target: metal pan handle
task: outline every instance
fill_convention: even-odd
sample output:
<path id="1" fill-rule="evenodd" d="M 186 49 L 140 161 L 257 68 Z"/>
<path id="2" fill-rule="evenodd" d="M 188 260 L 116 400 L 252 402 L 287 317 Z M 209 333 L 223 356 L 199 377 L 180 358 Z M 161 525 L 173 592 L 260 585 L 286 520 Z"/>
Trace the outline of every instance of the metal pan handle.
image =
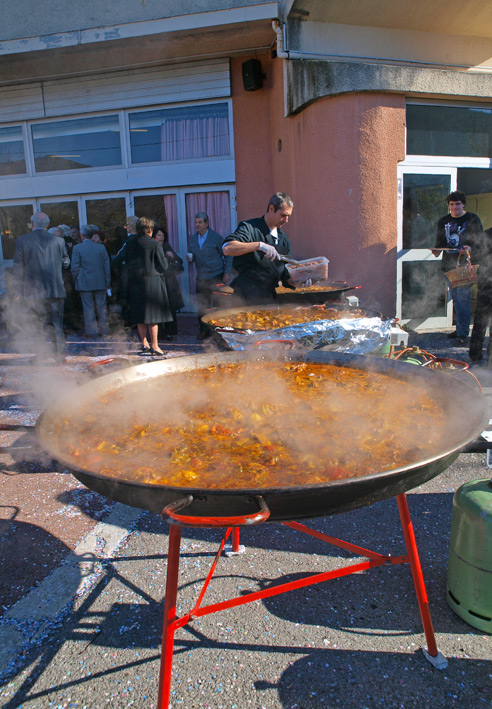
<path id="1" fill-rule="evenodd" d="M 124 357 L 110 357 L 105 359 L 96 361 L 91 363 L 87 366 L 88 371 L 94 374 L 100 375 L 119 369 L 128 367 L 132 364 L 128 358 Z"/>
<path id="2" fill-rule="evenodd" d="M 279 338 L 279 339 L 262 340 L 254 342 L 254 346 L 261 350 L 262 345 L 267 345 L 274 344 L 272 345 L 282 344 L 286 345 L 286 349 L 293 349 L 296 343 L 292 340 Z"/>
<path id="3" fill-rule="evenodd" d="M 171 524 L 190 527 L 226 527 L 247 526 L 260 523 L 266 521 L 270 515 L 270 511 L 264 500 L 261 496 L 256 496 L 252 499 L 258 504 L 259 511 L 248 515 L 243 515 L 227 517 L 208 517 L 190 516 L 178 514 L 179 511 L 189 505 L 193 502 L 193 495 L 189 495 L 168 505 L 162 510 L 162 518 Z"/>

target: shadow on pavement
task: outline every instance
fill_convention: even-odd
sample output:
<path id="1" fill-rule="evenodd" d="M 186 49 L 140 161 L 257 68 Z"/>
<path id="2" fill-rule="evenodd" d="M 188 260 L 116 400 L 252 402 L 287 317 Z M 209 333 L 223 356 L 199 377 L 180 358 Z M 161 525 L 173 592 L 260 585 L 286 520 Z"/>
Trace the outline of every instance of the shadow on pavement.
<path id="1" fill-rule="evenodd" d="M 3 571 L 0 575 L 0 605 L 2 612 L 13 605 L 29 591 L 34 582 L 39 583 L 59 564 L 70 551 L 69 547 L 44 529 L 36 525 L 13 519 L 0 519 L 0 567 Z M 31 571 L 26 574 L 26 569 Z"/>

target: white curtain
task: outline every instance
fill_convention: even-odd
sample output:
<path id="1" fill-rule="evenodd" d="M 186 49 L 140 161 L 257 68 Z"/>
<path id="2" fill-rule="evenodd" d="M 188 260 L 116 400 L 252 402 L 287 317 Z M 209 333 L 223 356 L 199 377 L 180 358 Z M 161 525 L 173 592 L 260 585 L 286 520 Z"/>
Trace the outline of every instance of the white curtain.
<path id="1" fill-rule="evenodd" d="M 164 206 L 169 240 L 170 244 L 177 253 L 178 251 L 179 244 L 178 237 L 177 210 L 176 196 L 177 195 L 172 194 L 168 195 L 164 195 Z"/>
<path id="2" fill-rule="evenodd" d="M 161 125 L 161 159 L 167 161 L 212 157 L 230 154 L 229 139 L 229 126 L 227 116 L 217 115 L 217 116 L 189 118 L 174 118 L 168 119 Z"/>

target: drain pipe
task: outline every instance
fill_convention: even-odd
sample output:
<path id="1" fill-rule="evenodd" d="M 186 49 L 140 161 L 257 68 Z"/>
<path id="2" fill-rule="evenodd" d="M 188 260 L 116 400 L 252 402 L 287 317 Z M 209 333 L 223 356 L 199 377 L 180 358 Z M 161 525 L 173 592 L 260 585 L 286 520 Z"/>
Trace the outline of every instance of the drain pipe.
<path id="1" fill-rule="evenodd" d="M 272 22 L 272 27 L 276 35 L 276 49 L 277 57 L 288 59 L 291 57 L 289 51 L 284 49 L 285 44 L 285 25 L 275 18 Z"/>

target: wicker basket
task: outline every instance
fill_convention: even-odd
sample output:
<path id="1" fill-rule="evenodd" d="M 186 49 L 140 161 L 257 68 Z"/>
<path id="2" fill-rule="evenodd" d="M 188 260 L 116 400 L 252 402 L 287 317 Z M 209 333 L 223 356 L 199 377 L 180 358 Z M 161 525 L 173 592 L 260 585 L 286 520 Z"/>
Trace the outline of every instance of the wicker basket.
<path id="1" fill-rule="evenodd" d="M 474 267 L 471 263 L 469 253 L 467 256 L 465 265 L 460 266 L 460 260 L 458 256 L 457 268 L 450 271 L 445 272 L 445 274 L 453 288 L 455 288 L 472 285 L 477 282 L 477 275 Z"/>

